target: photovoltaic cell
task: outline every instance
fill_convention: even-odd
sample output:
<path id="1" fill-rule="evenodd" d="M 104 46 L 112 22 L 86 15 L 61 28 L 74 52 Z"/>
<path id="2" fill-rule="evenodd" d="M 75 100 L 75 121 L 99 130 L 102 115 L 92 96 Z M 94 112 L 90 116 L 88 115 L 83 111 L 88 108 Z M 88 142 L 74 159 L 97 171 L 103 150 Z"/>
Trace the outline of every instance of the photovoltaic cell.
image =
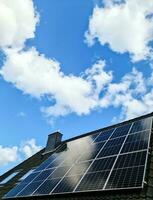
<path id="1" fill-rule="evenodd" d="M 133 188 L 142 187 L 143 177 L 144 170 L 144 166 L 136 166 L 138 167 L 133 167 L 118 169 L 114 169 L 111 174 L 110 178 L 106 186 L 106 189 L 110 189 L 123 188 Z"/>
<path id="2" fill-rule="evenodd" d="M 124 146 L 122 150 L 122 153 L 135 151 L 138 150 L 147 149 L 148 147 L 148 142 L 150 133 L 149 129 L 148 131 L 144 131 L 133 134 L 128 136 L 126 141 L 125 142 Z"/>
<path id="3" fill-rule="evenodd" d="M 119 127 L 116 129 L 111 137 L 112 138 L 121 137 L 127 135 L 128 132 L 131 126 L 131 124 L 126 124 L 126 125 Z"/>
<path id="4" fill-rule="evenodd" d="M 115 129 L 113 129 L 103 132 L 101 132 L 99 136 L 96 138 L 94 142 L 96 143 L 97 142 L 101 142 L 107 140 L 110 136 L 114 130 Z"/>
<path id="5" fill-rule="evenodd" d="M 33 172 L 7 194 L 4 198 L 12 197 L 10 198 L 18 197 L 43 195 L 47 194 L 72 193 L 79 192 L 112 190 L 114 189 L 139 188 L 143 187 L 143 180 L 145 171 L 146 161 L 148 150 L 148 145 L 151 132 L 151 117 L 146 119 L 139 120 L 132 123 L 127 123 L 124 125 L 120 125 L 114 129 L 110 129 L 103 131 L 100 130 L 93 134 L 65 143 Z"/>
<path id="6" fill-rule="evenodd" d="M 124 154 L 119 156 L 112 172 L 108 181 L 107 186 L 106 184 L 106 189 L 116 188 L 120 188 L 141 187 L 142 185 L 143 177 L 145 160 L 146 158 L 146 151 L 141 151 L 143 152 L 137 152 L 128 154 Z"/>
<path id="7" fill-rule="evenodd" d="M 97 155 L 104 145 L 106 141 L 105 142 L 95 143 L 91 145 L 89 149 L 87 149 L 83 152 L 82 153 L 80 156 L 79 161 L 82 162 L 80 161 L 90 160 L 94 159 Z"/>
<path id="8" fill-rule="evenodd" d="M 40 188 L 39 186 L 36 191 L 35 191 L 33 195 L 36 195 L 49 194 L 57 184 L 60 180 L 61 179 L 52 179 L 50 180 L 46 180 L 41 186 L 40 184 Z"/>
<path id="9" fill-rule="evenodd" d="M 108 148 L 103 148 L 101 152 L 99 153 L 98 158 L 100 158 L 114 155 L 118 154 L 119 150 L 120 152 L 121 146 L 122 145 L 115 145 L 117 146 L 113 146 Z"/>
<path id="10" fill-rule="evenodd" d="M 106 146 L 101 150 L 98 156 L 98 158 L 104 157 L 112 155 L 118 154 L 119 150 L 120 151 L 122 144 L 125 139 L 125 137 L 121 137 L 119 138 L 113 139 L 108 141 Z"/>
<path id="11" fill-rule="evenodd" d="M 144 119 L 134 122 L 132 129 L 131 128 L 130 134 L 141 131 L 145 130 L 150 129 L 151 122 L 151 118 L 147 118 L 145 119 Z"/>
<path id="12" fill-rule="evenodd" d="M 116 169 L 117 168 L 122 168 L 136 166 L 144 165 L 146 157 L 147 152 L 145 151 L 141 151 L 143 152 L 138 152 L 126 154 L 120 155 L 119 156 L 116 163 L 114 168 Z"/>
<path id="13" fill-rule="evenodd" d="M 9 198 L 10 197 L 14 197 L 21 191 L 23 191 L 21 190 L 27 186 L 27 184 L 26 183 L 22 183 L 18 185 L 7 193 L 7 197 Z"/>
<path id="14" fill-rule="evenodd" d="M 114 146 L 121 145 L 123 142 L 125 138 L 126 137 L 118 137 L 120 138 L 116 138 L 109 140 L 108 140 L 107 144 L 107 148 Z"/>
<path id="15" fill-rule="evenodd" d="M 36 181 L 38 182 L 33 182 L 26 186 L 22 191 L 17 194 L 17 196 L 26 196 L 30 195 L 39 187 L 42 182 L 43 181 Z"/>
<path id="16" fill-rule="evenodd" d="M 88 171 L 88 173 L 91 172 L 101 171 L 106 170 L 110 170 L 112 167 L 116 158 L 116 156 L 112 156 L 114 157 L 110 157 L 96 160 L 93 162 Z"/>
<path id="17" fill-rule="evenodd" d="M 77 191 L 88 191 L 93 190 L 91 191 L 102 189 L 108 176 L 109 172 L 110 171 L 100 171 L 102 172 L 88 173 L 86 174 L 80 183 L 76 190 Z"/>
<path id="18" fill-rule="evenodd" d="M 45 170 L 40 173 L 34 180 L 35 181 L 43 181 L 44 180 L 52 174 L 55 169 L 53 168 L 49 170 Z"/>
<path id="19" fill-rule="evenodd" d="M 63 158 L 59 156 L 60 157 L 58 157 L 55 159 L 47 166 L 46 167 L 45 169 L 49 169 L 57 167 L 63 162 Z"/>
<path id="20" fill-rule="evenodd" d="M 26 183 L 30 182 L 38 176 L 41 172 L 34 172 L 32 173 L 22 181 L 22 183 Z"/>
<path id="21" fill-rule="evenodd" d="M 53 155 L 51 156 L 38 167 L 35 169 L 35 172 L 40 171 L 44 169 L 49 165 L 52 163 L 54 163 L 57 158 L 55 155 Z"/>
<path id="22" fill-rule="evenodd" d="M 94 142 L 95 138 L 97 138 L 97 137 L 101 132 L 102 131 L 98 131 L 98 132 L 94 134 L 91 136 L 90 136 Z"/>
<path id="23" fill-rule="evenodd" d="M 54 172 L 47 178 L 50 179 L 51 179 L 63 177 L 70 168 L 70 166 L 66 166 L 64 167 L 60 167 L 56 168 Z"/>
<path id="24" fill-rule="evenodd" d="M 84 173 L 88 168 L 91 163 L 91 161 L 85 161 L 87 162 L 77 163 L 70 169 L 70 170 L 67 174 L 66 176 L 71 176 L 78 175 L 82 174 L 80 175 L 84 174 Z"/>
<path id="25" fill-rule="evenodd" d="M 73 176 L 67 176 L 63 178 L 65 179 L 62 179 L 62 180 L 52 192 L 52 194 L 59 193 L 66 193 L 73 192 L 74 189 L 81 177 L 80 175 L 77 175 Z"/>

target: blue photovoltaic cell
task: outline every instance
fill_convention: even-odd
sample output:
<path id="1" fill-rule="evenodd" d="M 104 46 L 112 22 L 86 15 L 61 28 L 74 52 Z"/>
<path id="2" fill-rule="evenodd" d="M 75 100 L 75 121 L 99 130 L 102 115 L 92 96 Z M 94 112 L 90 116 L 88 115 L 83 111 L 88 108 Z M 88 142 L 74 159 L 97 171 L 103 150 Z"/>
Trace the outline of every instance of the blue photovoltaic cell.
<path id="1" fill-rule="evenodd" d="M 28 196 L 32 194 L 40 185 L 42 182 L 43 181 L 36 181 L 38 182 L 33 182 L 27 185 L 22 191 L 17 194 L 17 196 Z"/>
<path id="2" fill-rule="evenodd" d="M 9 198 L 10 197 L 14 197 L 21 191 L 23 191 L 21 190 L 27 186 L 27 185 L 25 182 L 24 184 L 22 183 L 18 185 L 14 188 L 8 192 L 6 196 Z"/>
<path id="3" fill-rule="evenodd" d="M 34 180 L 35 181 L 43 181 L 44 180 L 52 174 L 55 169 L 56 168 L 53 168 L 49 170 L 45 170 L 40 173 L 39 174 Z"/>
<path id="4" fill-rule="evenodd" d="M 99 132 L 95 133 L 91 136 L 90 135 L 90 139 L 91 137 L 94 142 L 95 138 L 99 137 L 98 136 L 101 132 L 102 131 L 97 131 Z"/>
<path id="5" fill-rule="evenodd" d="M 144 119 L 134 122 L 133 126 L 130 132 L 130 134 L 141 131 L 145 130 L 150 129 L 151 125 L 151 118 L 146 118 L 148 119 Z"/>
<path id="6" fill-rule="evenodd" d="M 101 134 L 96 138 L 94 142 L 96 143 L 97 142 L 101 142 L 107 140 L 110 136 L 114 130 L 115 129 L 112 129 L 110 130 L 99 133 Z"/>
<path id="7" fill-rule="evenodd" d="M 92 191 L 100 191 L 117 189 L 142 188 L 143 186 L 144 176 L 151 131 L 151 118 L 148 118 L 136 121 L 117 126 L 115 129 L 109 129 L 104 131 L 100 130 L 91 135 L 63 143 L 60 148 L 45 161 L 32 173 L 22 181 L 22 182 L 7 193 L 4 198 L 9 198 L 40 195 L 66 193 L 70 193 Z"/>
<path id="8" fill-rule="evenodd" d="M 92 164 L 88 170 L 88 174 L 90 172 L 102 171 L 106 170 L 110 170 L 112 167 L 116 158 L 116 156 L 112 156 L 114 157 L 109 157 L 95 160 Z"/>
<path id="9" fill-rule="evenodd" d="M 36 189 L 38 190 L 35 190 L 34 195 L 38 195 L 42 194 L 40 195 L 45 194 L 49 194 L 57 184 L 60 180 L 61 179 L 50 179 L 52 180 L 47 180 L 41 185 L 39 185 L 41 186 Z"/>
<path id="10" fill-rule="evenodd" d="M 58 156 L 57 155 L 53 155 L 51 156 L 38 167 L 35 169 L 35 172 L 40 171 L 46 168 L 48 167 L 46 166 L 52 165 L 53 167 L 56 163 L 55 160 L 56 160 Z"/>
<path id="11" fill-rule="evenodd" d="M 48 179 L 60 178 L 64 176 L 68 171 L 70 168 L 70 166 L 66 166 L 64 167 L 60 167 L 56 168 L 54 172 L 49 176 L 48 175 Z"/>
<path id="12" fill-rule="evenodd" d="M 87 162 L 77 163 L 69 170 L 69 171 L 66 176 L 70 176 L 79 175 L 85 174 L 84 173 L 88 168 L 92 161 L 85 161 Z"/>
<path id="13" fill-rule="evenodd" d="M 125 188 L 131 188 L 142 187 L 143 180 L 144 166 L 138 166 L 134 167 L 124 168 L 118 169 L 114 169 L 112 172 L 108 182 L 106 186 L 106 190 L 108 189 Z"/>
<path id="14" fill-rule="evenodd" d="M 113 155 L 118 154 L 118 153 L 120 150 L 123 143 L 125 139 L 125 137 L 121 137 L 119 138 L 113 139 L 108 141 L 107 144 L 100 152 L 98 156 L 98 158 L 109 156 Z"/>
<path id="15" fill-rule="evenodd" d="M 131 126 L 131 124 L 126 124 L 126 125 L 116 128 L 116 129 L 111 137 L 112 138 L 121 137 L 127 135 L 128 132 Z"/>
<path id="16" fill-rule="evenodd" d="M 126 141 L 125 142 L 124 146 L 122 150 L 122 153 L 135 151 L 138 150 L 147 149 L 148 147 L 148 142 L 150 133 L 149 129 L 148 131 L 144 131 L 133 134 L 128 136 Z"/>
<path id="17" fill-rule="evenodd" d="M 114 169 L 121 168 L 136 166 L 139 166 L 144 165 L 146 157 L 146 155 L 147 151 L 142 151 L 140 152 L 131 153 L 127 154 L 123 154 L 119 156 L 116 163 L 114 167 Z"/>
<path id="18" fill-rule="evenodd" d="M 63 161 L 63 157 L 58 156 L 58 157 L 51 162 L 46 168 L 47 169 L 49 169 L 57 167 L 61 165 Z"/>
<path id="19" fill-rule="evenodd" d="M 106 181 L 109 174 L 109 170 L 107 171 L 103 171 L 92 173 L 87 173 L 82 180 L 76 190 L 77 191 L 88 191 L 92 190 L 92 191 L 96 190 L 100 190 L 104 188 L 103 187 L 105 183 L 105 181 Z"/>
<path id="20" fill-rule="evenodd" d="M 23 180 L 22 183 L 26 183 L 30 182 L 36 178 L 41 172 L 40 171 L 38 172 L 34 172 L 32 173 Z"/>
<path id="21" fill-rule="evenodd" d="M 102 149 L 105 144 L 106 140 L 105 142 L 95 143 L 93 143 L 90 147 L 90 152 L 89 150 L 89 149 L 88 149 L 83 152 L 82 153 L 80 156 L 79 161 L 81 162 L 82 161 L 94 159 L 97 155 L 99 153 L 100 149 Z"/>
<path id="22" fill-rule="evenodd" d="M 73 192 L 74 189 L 78 182 L 82 176 L 80 175 L 76 175 L 74 176 L 67 176 L 63 178 L 63 179 L 52 192 L 52 194 L 61 193 L 66 193 Z"/>

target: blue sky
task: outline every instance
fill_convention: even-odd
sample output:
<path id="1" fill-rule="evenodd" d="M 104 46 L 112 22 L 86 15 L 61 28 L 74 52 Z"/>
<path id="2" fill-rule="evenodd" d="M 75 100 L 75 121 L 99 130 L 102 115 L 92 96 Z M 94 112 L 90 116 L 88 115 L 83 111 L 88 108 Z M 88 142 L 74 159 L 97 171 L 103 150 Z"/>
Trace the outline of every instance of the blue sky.
<path id="1" fill-rule="evenodd" d="M 0 1 L 0 67 L 0 102 L 1 106 L 0 125 L 0 152 L 4 155 L 0 160 L 0 173 L 2 173 L 37 151 L 46 144 L 47 136 L 49 133 L 59 130 L 64 134 L 64 139 L 68 138 L 118 122 L 144 114 L 152 111 L 153 99 L 152 83 L 153 83 L 152 47 L 153 35 L 153 21 L 152 17 L 153 11 L 153 4 L 152 0 L 132 0 L 121 1 L 111 0 L 107 1 L 81 0 L 74 1 L 68 0 L 25 0 L 23 4 L 18 0 L 13 0 L 13 4 L 10 0 Z"/>

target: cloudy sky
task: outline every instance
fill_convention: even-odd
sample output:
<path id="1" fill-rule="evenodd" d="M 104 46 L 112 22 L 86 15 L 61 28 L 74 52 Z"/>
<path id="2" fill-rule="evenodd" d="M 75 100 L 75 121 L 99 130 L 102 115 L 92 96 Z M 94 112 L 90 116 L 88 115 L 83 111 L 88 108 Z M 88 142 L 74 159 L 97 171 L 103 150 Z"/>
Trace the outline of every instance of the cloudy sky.
<path id="1" fill-rule="evenodd" d="M 0 0 L 0 116 L 0 173 L 2 173 L 31 155 L 41 149 L 45 144 L 49 133 L 59 130 L 64 134 L 64 139 L 68 138 L 96 129 L 153 111 L 153 90 L 152 86 L 153 82 L 153 0 L 76 0 L 78 1 L 67 0 Z"/>

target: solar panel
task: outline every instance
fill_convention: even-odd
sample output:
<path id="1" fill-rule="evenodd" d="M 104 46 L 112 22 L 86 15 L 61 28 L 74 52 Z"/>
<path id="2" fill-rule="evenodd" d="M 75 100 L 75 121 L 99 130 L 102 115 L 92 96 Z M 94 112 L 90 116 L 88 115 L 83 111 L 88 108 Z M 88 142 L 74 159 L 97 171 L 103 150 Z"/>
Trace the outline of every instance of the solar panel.
<path id="1" fill-rule="evenodd" d="M 80 179 L 81 176 L 80 175 L 77 175 L 73 176 L 66 176 L 61 180 L 62 181 L 58 183 L 60 184 L 56 184 L 58 185 L 49 193 L 52 194 L 67 193 L 72 193 L 76 185 Z"/>
<path id="2" fill-rule="evenodd" d="M 87 150 L 83 152 L 80 156 L 79 161 L 90 160 L 94 159 L 100 150 L 105 145 L 106 141 L 105 142 L 97 143 L 95 143 L 91 144 L 91 149 L 90 150 L 92 151 L 89 151 Z"/>
<path id="3" fill-rule="evenodd" d="M 39 174 L 34 180 L 35 182 L 38 181 L 43 181 L 44 180 L 52 174 L 53 174 L 53 170 L 55 173 L 55 169 L 54 168 L 52 169 L 47 170 L 49 169 L 45 170 L 44 170 L 40 173 Z M 57 167 L 57 169 L 58 169 L 58 168 Z"/>
<path id="4" fill-rule="evenodd" d="M 93 173 L 87 173 L 84 177 L 80 183 L 77 187 L 75 191 L 92 191 L 101 190 L 103 187 L 106 181 L 109 174 L 109 170 L 105 171 L 100 171 Z"/>
<path id="5" fill-rule="evenodd" d="M 100 152 L 98 155 L 98 158 L 103 157 L 104 157 L 112 155 L 118 154 L 119 151 L 121 147 L 123 142 L 124 142 L 125 138 L 126 137 L 119 137 L 121 138 L 111 139 L 113 140 L 108 140 L 107 145 L 105 145 L 105 146 Z"/>
<path id="6" fill-rule="evenodd" d="M 123 136 L 127 135 L 128 132 L 131 126 L 131 124 L 126 124 L 126 125 L 116 128 L 116 129 L 111 137 L 112 138 L 120 137 Z"/>
<path id="7" fill-rule="evenodd" d="M 128 188 L 137 188 L 142 187 L 143 178 L 144 166 L 136 166 L 136 167 L 116 169 L 113 170 L 110 177 L 108 182 L 106 186 L 106 190 L 108 189 L 112 189 L 121 188 L 119 189 Z"/>
<path id="8" fill-rule="evenodd" d="M 41 183 L 38 188 L 34 191 L 33 195 L 48 194 L 52 191 L 52 190 L 57 184 L 61 179 L 57 179 L 59 178 L 55 179 L 47 180 L 41 185 Z"/>
<path id="9" fill-rule="evenodd" d="M 134 188 L 142 188 L 143 186 L 146 165 L 149 148 L 149 144 L 151 132 L 152 120 L 151 118 L 147 118 L 132 123 L 128 123 L 124 125 L 116 126 L 116 128 L 110 129 L 103 131 L 98 131 L 94 134 L 67 142 L 66 147 L 62 149 L 62 147 L 53 154 L 32 173 L 27 177 L 23 181 L 3 197 L 8 198 L 43 195 L 48 194 L 48 195 L 65 193 L 69 193 L 93 191 L 99 191 Z"/>
<path id="10" fill-rule="evenodd" d="M 126 140 L 123 148 L 122 149 L 122 153 L 125 152 L 130 152 L 143 149 L 147 149 L 148 145 L 148 141 L 150 132 L 149 130 L 145 131 L 144 131 L 136 133 L 129 135 L 128 134 L 127 140 Z"/>
<path id="11" fill-rule="evenodd" d="M 152 118 L 144 118 L 146 119 L 139 120 L 135 122 L 134 123 L 132 128 L 129 134 L 133 134 L 132 133 L 141 131 L 145 130 L 150 129 L 151 119 Z"/>
<path id="12" fill-rule="evenodd" d="M 147 151 L 143 151 L 141 152 L 132 153 L 128 154 L 124 154 L 119 156 L 112 172 L 106 186 L 106 189 L 124 188 L 137 187 L 142 187 L 143 181 L 143 177 L 144 169 L 145 165 L 144 164 L 146 159 L 146 155 Z"/>
<path id="13" fill-rule="evenodd" d="M 114 157 L 108 157 L 100 159 L 96 159 L 92 164 L 88 170 L 88 172 L 94 172 L 98 171 L 109 170 L 111 169 L 116 158 L 116 156 L 112 156 Z"/>
<path id="14" fill-rule="evenodd" d="M 56 164 L 56 160 L 59 158 L 55 155 L 53 155 L 45 161 L 38 167 L 35 169 L 35 173 L 36 171 L 40 171 L 48 167 L 49 169 L 49 166 L 55 166 Z"/>
<path id="15" fill-rule="evenodd" d="M 114 167 L 114 169 L 121 168 L 136 166 L 143 165 L 145 162 L 146 152 L 147 154 L 146 150 L 144 150 L 140 152 L 136 152 L 125 154 L 123 154 L 119 155 L 119 156 L 116 163 Z"/>
<path id="16" fill-rule="evenodd" d="M 93 161 L 85 161 L 87 162 L 77 163 L 70 169 L 70 170 L 67 174 L 66 176 L 70 176 L 79 175 L 85 174 L 84 173 L 87 169 L 91 163 Z"/>
<path id="17" fill-rule="evenodd" d="M 96 143 L 97 142 L 106 141 L 110 136 L 114 130 L 113 129 L 103 132 L 101 132 L 95 140 L 94 142 Z"/>

